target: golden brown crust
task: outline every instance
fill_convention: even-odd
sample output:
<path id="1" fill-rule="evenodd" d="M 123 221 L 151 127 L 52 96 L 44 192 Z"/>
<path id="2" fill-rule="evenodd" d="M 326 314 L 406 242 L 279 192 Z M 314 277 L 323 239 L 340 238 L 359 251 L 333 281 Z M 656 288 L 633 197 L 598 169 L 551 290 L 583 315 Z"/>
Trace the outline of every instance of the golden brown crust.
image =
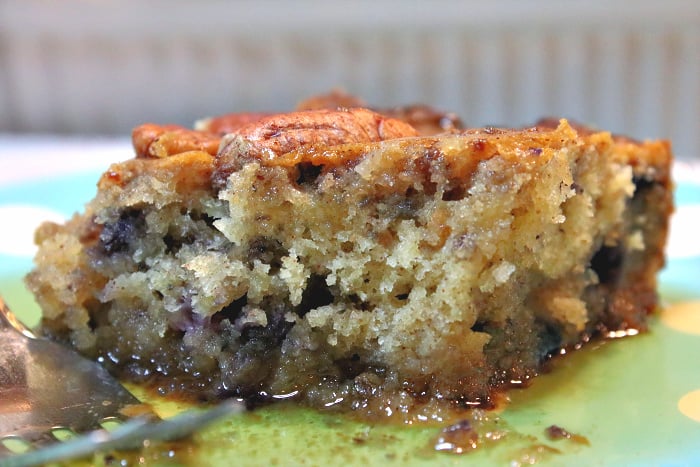
<path id="1" fill-rule="evenodd" d="M 633 167 L 636 177 L 652 176 L 644 172 L 653 166 L 655 181 L 670 189 L 670 163 L 672 158 L 670 143 L 664 140 L 641 142 L 603 132 L 597 132 L 589 127 L 564 120 L 544 119 L 532 127 L 523 129 L 500 129 L 492 128 L 455 130 L 437 137 L 425 136 L 406 121 L 411 119 L 407 114 L 409 107 L 397 108 L 401 118 L 394 118 L 363 108 L 330 110 L 326 108 L 278 114 L 248 113 L 230 114 L 210 119 L 198 125 L 198 131 L 174 125 L 144 124 L 134 129 L 132 136 L 137 158 L 164 158 L 191 151 L 201 151 L 217 158 L 213 183 L 220 188 L 240 159 L 258 159 L 267 165 L 288 166 L 306 163 L 316 166 L 335 166 L 353 164 L 359 156 L 371 152 L 380 142 L 394 139 L 411 138 L 405 142 L 396 142 L 396 151 L 385 151 L 385 156 L 404 153 L 409 146 L 414 153 L 420 147 L 427 165 L 433 157 L 447 158 L 450 171 L 454 177 L 468 177 L 480 161 L 487 160 L 497 154 L 514 154 L 535 156 L 532 163 L 544 162 L 548 158 L 542 152 L 543 147 L 556 149 L 558 140 L 581 136 L 594 144 L 615 145 L 612 157 Z M 471 148 L 468 157 L 441 149 L 437 146 L 449 147 L 454 138 L 467 139 Z M 308 102 L 304 106 L 329 106 L 337 96 Z"/>
<path id="2" fill-rule="evenodd" d="M 670 179 L 669 169 L 672 158 L 672 152 L 671 143 L 667 140 L 641 141 L 628 136 L 610 133 L 576 122 L 569 121 L 569 125 L 581 136 L 591 136 L 597 134 L 603 134 L 610 135 L 616 146 L 614 157 L 631 165 L 635 168 L 642 168 L 648 166 L 664 169 L 662 173 L 655 173 L 655 179 L 664 183 L 668 183 Z M 556 129 L 561 120 L 553 118 L 545 118 L 538 121 L 533 128 L 539 131 L 546 131 Z"/>
<path id="3" fill-rule="evenodd" d="M 441 115 L 418 107 L 402 107 L 394 109 L 398 119 L 363 108 L 329 110 L 334 103 L 357 103 L 349 95 L 333 93 L 305 101 L 299 106 L 319 109 L 277 114 L 253 113 L 229 114 L 199 122 L 198 129 L 194 130 L 175 125 L 145 124 L 133 129 L 132 138 L 137 158 L 164 158 L 191 151 L 201 151 L 217 158 L 213 181 L 220 188 L 240 157 L 258 159 L 267 165 L 290 166 L 302 163 L 309 163 L 316 166 L 333 166 L 352 164 L 360 155 L 369 153 L 377 143 L 394 139 L 419 137 L 427 132 L 416 130 L 408 121 L 437 118 Z M 451 171 L 455 177 L 468 177 L 480 161 L 487 160 L 497 154 L 535 155 L 534 163 L 546 161 L 547 157 L 542 154 L 542 147 L 557 148 L 557 139 L 583 136 L 593 144 L 615 145 L 612 157 L 633 167 L 636 177 L 652 177 L 667 189 L 671 187 L 670 175 L 671 151 L 670 143 L 664 140 L 640 142 L 629 138 L 595 130 L 586 126 L 564 120 L 542 119 L 533 127 L 518 130 L 489 128 L 457 130 L 453 123 L 444 124 L 453 130 L 438 137 L 423 136 L 418 139 L 397 143 L 397 151 L 386 151 L 387 155 L 404 153 L 407 147 L 420 148 L 427 165 L 431 157 L 448 157 Z M 467 138 L 471 147 L 469 157 L 442 151 L 438 146 L 450 146 L 451 138 Z M 415 112 L 425 116 L 415 119 Z M 653 167 L 654 174 L 648 174 L 649 167 Z"/>
<path id="4" fill-rule="evenodd" d="M 106 191 L 112 186 L 123 187 L 130 183 L 135 178 L 149 175 L 165 183 L 170 183 L 174 185 L 176 191 L 184 193 L 199 191 L 209 191 L 211 187 L 211 178 L 213 167 L 213 159 L 210 154 L 204 151 L 192 150 L 172 155 L 168 157 L 155 159 L 137 158 L 113 165 L 103 174 L 98 183 L 98 190 Z M 183 170 L 186 166 L 187 170 Z"/>
<path id="5" fill-rule="evenodd" d="M 383 158 L 406 158 L 408 153 L 413 159 L 424 159 L 422 163 L 427 169 L 432 160 L 440 159 L 445 162 L 451 178 L 466 178 L 470 176 L 477 164 L 498 155 L 518 159 L 530 158 L 532 164 L 546 163 L 551 153 L 562 146 L 562 141 L 577 137 L 576 133 L 568 124 L 566 120 L 562 120 L 559 126 L 552 129 L 503 130 L 483 129 L 470 129 L 458 134 L 437 136 L 422 136 L 404 139 L 394 142 L 366 142 L 341 144 L 331 147 L 324 146 L 322 151 L 312 147 L 299 147 L 273 158 L 262 159 L 264 164 L 289 167 L 302 163 L 309 163 L 316 166 L 329 166 L 352 165 L 360 157 L 373 151 L 381 149 Z"/>

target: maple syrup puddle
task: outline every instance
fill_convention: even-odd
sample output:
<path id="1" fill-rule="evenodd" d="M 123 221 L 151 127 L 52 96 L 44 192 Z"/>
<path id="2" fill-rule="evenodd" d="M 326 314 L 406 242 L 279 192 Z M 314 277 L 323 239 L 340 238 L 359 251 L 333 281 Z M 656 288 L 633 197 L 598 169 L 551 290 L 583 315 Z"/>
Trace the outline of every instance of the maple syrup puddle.
<path id="1" fill-rule="evenodd" d="M 304 407 L 292 398 L 253 408 L 241 415 L 240 422 L 231 421 L 230 428 L 224 429 L 224 440 L 228 437 L 232 450 L 237 444 L 232 441 L 242 427 L 252 424 L 263 430 L 275 430 L 278 425 L 288 425 L 293 429 L 294 423 L 321 422 L 324 431 L 338 431 L 335 441 L 339 450 L 349 452 L 359 449 L 381 450 L 389 460 L 395 456 L 392 446 L 399 450 L 406 439 L 423 439 L 422 445 L 411 442 L 412 454 L 435 460 L 444 456 L 468 456 L 476 451 L 490 452 L 513 467 L 528 465 L 591 446 L 587 436 L 568 430 L 566 420 L 552 420 L 558 423 L 541 428 L 539 433 L 523 433 L 528 428 L 518 421 L 515 428 L 509 421 L 508 411 L 509 406 L 523 407 L 528 405 L 532 399 L 545 396 L 536 388 L 522 389 L 542 381 L 543 387 L 556 386 L 590 358 L 601 358 L 594 353 L 623 335 L 616 333 L 602 336 L 574 349 L 558 352 L 548 361 L 539 377 L 525 381 L 513 381 L 509 388 L 493 394 L 488 408 L 472 407 L 466 404 L 458 407 L 446 403 L 436 404 L 434 400 L 424 401 L 422 407 L 411 405 L 412 416 L 388 416 L 380 410 L 374 413 L 378 416 L 368 419 L 365 413 L 356 413 L 330 409 L 326 411 Z M 197 465 L 211 448 L 221 442 L 202 436 L 196 435 L 189 439 L 175 443 L 155 443 L 145 446 L 142 450 L 128 453 L 109 453 L 105 459 L 107 465 L 129 465 L 147 462 L 187 465 Z M 189 406 L 201 407 L 202 403 L 185 398 L 159 395 L 153 389 L 138 385 L 136 393 L 143 399 L 153 402 L 156 407 L 173 403 L 181 408 Z M 402 434 L 414 429 L 419 437 Z M 637 334 L 625 332 L 625 337 Z"/>

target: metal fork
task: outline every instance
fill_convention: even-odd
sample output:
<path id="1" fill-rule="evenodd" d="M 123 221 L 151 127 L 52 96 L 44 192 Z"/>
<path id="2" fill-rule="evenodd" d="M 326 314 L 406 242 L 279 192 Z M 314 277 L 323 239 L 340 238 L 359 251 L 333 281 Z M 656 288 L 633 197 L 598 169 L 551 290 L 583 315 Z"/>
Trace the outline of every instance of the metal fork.
<path id="1" fill-rule="evenodd" d="M 130 393 L 100 365 L 57 343 L 37 337 L 19 321 L 0 296 L 0 465 L 35 465 L 37 459 L 44 462 L 84 455 L 100 448 L 123 449 L 138 447 L 145 439 L 170 440 L 185 436 L 194 430 L 223 416 L 241 410 L 240 404 L 229 402 L 204 413 L 188 413 L 163 421 Z M 73 433 L 90 433 L 86 436 L 62 443 L 65 447 L 50 446 L 41 450 L 46 452 L 38 456 L 29 454 L 28 462 L 21 462 L 20 456 L 7 457 L 16 454 L 3 443 L 7 440 L 19 440 L 34 449 L 58 443 L 57 430 L 68 430 Z M 101 427 L 107 421 L 127 421 L 130 413 L 137 413 L 139 417 L 128 422 L 109 433 Z"/>

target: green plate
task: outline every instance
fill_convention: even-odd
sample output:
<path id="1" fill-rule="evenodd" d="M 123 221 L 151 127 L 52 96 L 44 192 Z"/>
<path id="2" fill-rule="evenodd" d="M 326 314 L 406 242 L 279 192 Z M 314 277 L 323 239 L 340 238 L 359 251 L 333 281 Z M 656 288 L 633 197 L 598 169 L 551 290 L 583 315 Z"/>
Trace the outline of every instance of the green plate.
<path id="1" fill-rule="evenodd" d="M 592 344 L 559 360 L 550 373 L 540 376 L 526 389 L 511 390 L 499 411 L 475 412 L 468 417 L 480 435 L 476 449 L 470 449 L 472 438 L 466 431 L 452 431 L 457 440 L 451 445 L 464 448 L 462 453 L 435 449 L 442 432 L 449 422 L 404 426 L 362 422 L 349 416 L 281 405 L 254 410 L 217 423 L 185 443 L 150 447 L 130 460 L 141 465 L 358 465 L 528 465 L 536 462 L 545 465 L 700 465 L 700 245 L 693 232 L 700 216 L 700 183 L 688 174 L 697 173 L 696 169 L 678 171 L 677 204 L 669 249 L 670 261 L 661 276 L 660 289 L 664 306 L 646 334 Z M 35 324 L 40 313 L 21 280 L 31 267 L 31 232 L 42 218 L 65 218 L 93 196 L 99 170 L 39 178 L 25 175 L 19 180 L 6 177 L 0 184 L 0 292 L 26 323 Z M 139 397 L 152 404 L 165 417 L 190 407 L 185 403 L 163 399 L 141 388 L 129 386 Z M 558 439 L 548 434 L 548 427 L 561 427 L 573 436 Z M 99 455 L 90 462 L 104 462 Z"/>

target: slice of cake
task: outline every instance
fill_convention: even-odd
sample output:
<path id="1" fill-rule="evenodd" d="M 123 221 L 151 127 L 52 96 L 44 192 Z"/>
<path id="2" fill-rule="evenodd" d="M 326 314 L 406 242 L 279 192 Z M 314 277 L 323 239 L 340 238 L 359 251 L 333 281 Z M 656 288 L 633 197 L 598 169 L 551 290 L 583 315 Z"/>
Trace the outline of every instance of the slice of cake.
<path id="1" fill-rule="evenodd" d="M 381 413 L 409 412 L 414 405 L 437 400 L 464 405 L 488 403 L 493 389 L 530 379 L 550 354 L 611 332 L 645 328 L 647 315 L 657 306 L 656 273 L 665 264 L 663 251 L 672 204 L 669 145 L 665 142 L 638 142 L 571 126 L 564 120 L 520 130 L 494 129 L 459 130 L 459 125 L 429 125 L 421 133 L 410 124 L 412 112 L 394 112 L 392 117 L 361 108 L 306 110 L 276 115 L 236 115 L 199 122 L 198 130 L 147 125 L 134 130 L 135 159 L 114 165 L 100 178 L 96 198 L 64 225 L 45 223 L 37 233 L 36 267 L 26 279 L 43 311 L 42 329 L 47 335 L 66 342 L 125 377 L 141 381 L 155 379 L 163 392 L 185 390 L 206 398 L 231 396 L 265 400 L 293 398 L 316 407 L 342 407 Z"/>

